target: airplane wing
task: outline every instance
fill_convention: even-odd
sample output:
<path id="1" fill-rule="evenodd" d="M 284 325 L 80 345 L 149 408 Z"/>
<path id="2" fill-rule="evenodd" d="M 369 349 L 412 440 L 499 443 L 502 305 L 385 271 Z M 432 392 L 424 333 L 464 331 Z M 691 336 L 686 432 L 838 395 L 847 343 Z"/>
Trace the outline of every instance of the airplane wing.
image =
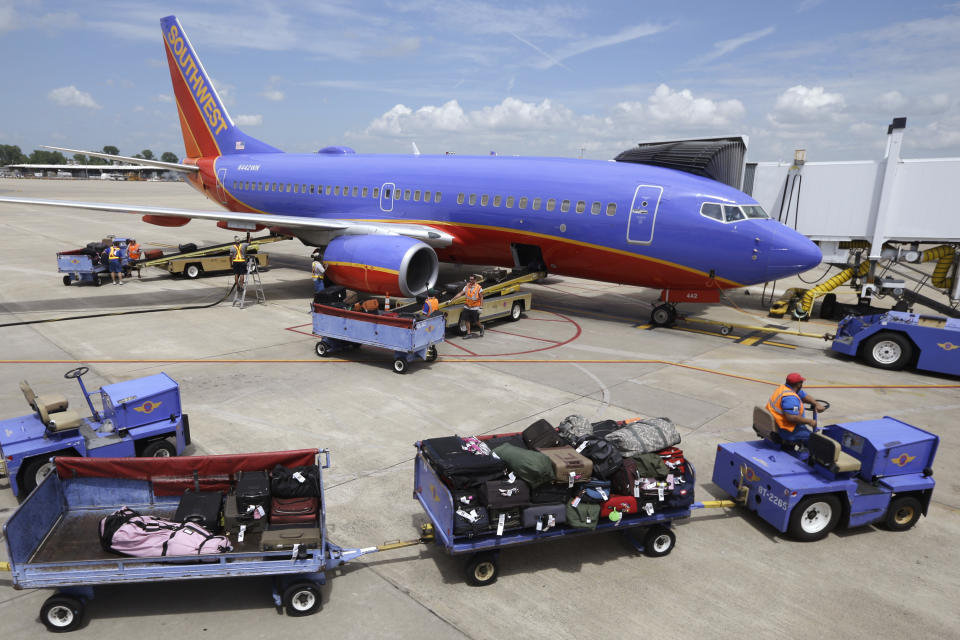
<path id="1" fill-rule="evenodd" d="M 46 145 L 42 145 L 44 148 L 76 154 L 81 154 L 111 160 L 126 162 L 137 165 L 149 166 L 172 171 L 188 173 L 196 172 L 200 169 L 197 166 L 178 163 L 172 163 L 155 160 L 149 160 L 127 156 L 117 155 L 58 147 Z"/>
<path id="2" fill-rule="evenodd" d="M 80 209 L 116 213 L 128 213 L 181 219 L 185 218 L 257 224 L 289 230 L 295 235 L 296 229 L 340 232 L 336 235 L 400 235 L 420 240 L 434 248 L 442 248 L 450 245 L 455 237 L 427 226 L 414 224 L 366 222 L 347 219 L 322 218 L 223 211 L 208 211 L 132 205 L 7 197 L 0 197 L 0 203 Z"/>

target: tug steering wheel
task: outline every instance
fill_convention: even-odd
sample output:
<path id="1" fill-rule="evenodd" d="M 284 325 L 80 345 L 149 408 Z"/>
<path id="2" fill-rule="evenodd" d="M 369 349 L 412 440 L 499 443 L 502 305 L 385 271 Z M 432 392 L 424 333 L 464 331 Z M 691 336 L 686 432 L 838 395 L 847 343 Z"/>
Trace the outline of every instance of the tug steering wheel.
<path id="1" fill-rule="evenodd" d="M 64 378 L 68 379 L 72 379 L 81 377 L 89 372 L 89 367 L 82 366 L 74 369 L 70 370 L 64 374 Z"/>

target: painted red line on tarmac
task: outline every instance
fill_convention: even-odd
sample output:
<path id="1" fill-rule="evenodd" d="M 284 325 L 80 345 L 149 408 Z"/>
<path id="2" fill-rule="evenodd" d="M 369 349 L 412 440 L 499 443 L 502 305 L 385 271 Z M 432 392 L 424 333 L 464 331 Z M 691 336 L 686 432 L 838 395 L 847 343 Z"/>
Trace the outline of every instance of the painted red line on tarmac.
<path id="1" fill-rule="evenodd" d="M 501 330 L 493 329 L 487 329 L 487 331 L 529 339 L 542 341 L 556 344 L 561 341 L 541 338 L 509 332 Z"/>
<path id="2" fill-rule="evenodd" d="M 478 356 L 478 354 L 467 349 L 463 347 L 456 343 L 452 342 L 448 340 L 445 340 L 444 343 L 459 349 L 473 356 Z"/>
<path id="3" fill-rule="evenodd" d="M 579 338 L 582 332 L 582 328 L 578 323 L 567 317 L 555 312 L 544 312 L 547 313 L 553 313 L 559 317 L 573 325 L 576 329 L 575 334 L 567 340 L 539 348 L 515 352 L 491 354 L 478 354 L 478 357 L 485 358 L 522 355 L 554 349 L 570 343 Z"/>
<path id="4" fill-rule="evenodd" d="M 300 334 L 305 335 L 312 337 L 317 337 L 316 334 L 312 333 L 312 330 L 308 332 L 300 329 L 302 327 L 312 327 L 312 323 L 305 323 L 307 324 L 297 325 L 290 327 L 285 328 L 285 330 Z"/>

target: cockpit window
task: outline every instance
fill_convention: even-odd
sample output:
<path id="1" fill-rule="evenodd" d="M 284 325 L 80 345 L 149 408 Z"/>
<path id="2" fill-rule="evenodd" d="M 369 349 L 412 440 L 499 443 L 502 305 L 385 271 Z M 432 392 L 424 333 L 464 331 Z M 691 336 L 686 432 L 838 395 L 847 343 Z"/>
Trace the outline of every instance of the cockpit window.
<path id="1" fill-rule="evenodd" d="M 701 215 L 713 219 L 723 222 L 723 215 L 721 205 L 714 203 L 704 203 L 701 208 Z"/>
<path id="2" fill-rule="evenodd" d="M 757 205 L 744 205 L 741 207 L 747 217 L 747 218 L 760 219 L 764 219 L 769 218 L 768 214 L 765 211 L 761 206 Z"/>
<path id="3" fill-rule="evenodd" d="M 746 219 L 745 215 L 740 208 L 740 207 L 728 205 L 723 206 L 725 222 L 731 222 Z"/>

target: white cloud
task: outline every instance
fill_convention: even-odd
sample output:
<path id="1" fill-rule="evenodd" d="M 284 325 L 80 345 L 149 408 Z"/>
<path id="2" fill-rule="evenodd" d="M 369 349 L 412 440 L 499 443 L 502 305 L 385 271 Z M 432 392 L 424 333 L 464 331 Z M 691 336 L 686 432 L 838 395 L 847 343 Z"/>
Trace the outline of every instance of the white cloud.
<path id="1" fill-rule="evenodd" d="M 903 94 L 896 90 L 891 90 L 881 95 L 878 101 L 878 105 L 882 108 L 888 110 L 898 110 L 904 107 L 907 103 L 907 101 Z"/>
<path id="2" fill-rule="evenodd" d="M 617 45 L 664 31 L 669 27 L 663 25 L 648 23 L 644 23 L 623 29 L 615 34 L 593 37 L 573 43 L 568 50 L 556 53 L 555 57 L 560 61 L 600 48 Z M 545 66 L 552 66 L 552 63 Z"/>
<path id="3" fill-rule="evenodd" d="M 0 33 L 12 30 L 16 27 L 16 17 L 13 6 L 9 4 L 0 5 Z"/>
<path id="4" fill-rule="evenodd" d="M 260 113 L 253 115 L 237 115 L 234 119 L 235 124 L 238 126 L 258 126 L 262 125 L 263 117 Z"/>
<path id="5" fill-rule="evenodd" d="M 764 29 L 748 33 L 740 37 L 716 42 L 713 46 L 713 51 L 694 60 L 694 63 L 704 63 L 718 58 L 732 52 L 744 45 L 774 33 L 775 27 L 771 26 Z"/>
<path id="6" fill-rule="evenodd" d="M 284 100 L 285 96 L 284 92 L 273 88 L 269 88 L 264 90 L 261 95 L 269 100 L 274 101 L 280 101 Z"/>
<path id="7" fill-rule="evenodd" d="M 624 102 L 617 104 L 614 110 L 616 114 L 637 122 L 648 119 L 663 123 L 685 126 L 727 126 L 745 114 L 745 108 L 739 100 L 714 101 L 706 98 L 695 98 L 689 89 L 675 91 L 665 84 L 660 84 L 645 103 L 633 102 Z"/>
<path id="8" fill-rule="evenodd" d="M 75 86 L 71 85 L 51 90 L 48 94 L 48 98 L 54 102 L 62 106 L 74 106 L 98 109 L 101 108 L 89 93 L 78 90 Z"/>
<path id="9" fill-rule="evenodd" d="M 824 87 L 815 87 L 809 88 L 801 84 L 788 89 L 777 97 L 773 114 L 768 115 L 768 119 L 774 124 L 780 125 L 804 122 L 809 122 L 827 117 L 833 120 L 839 120 L 842 116 L 842 112 L 846 107 L 846 102 L 842 94 L 825 92 Z"/>
<path id="10" fill-rule="evenodd" d="M 851 133 L 857 136 L 879 136 L 883 129 L 882 127 L 875 124 L 870 124 L 862 122 L 858 122 L 848 127 Z"/>
<path id="11" fill-rule="evenodd" d="M 157 94 L 154 98 L 155 101 L 165 103 L 172 103 L 173 99 L 171 95 L 164 93 L 160 93 L 162 94 Z"/>

